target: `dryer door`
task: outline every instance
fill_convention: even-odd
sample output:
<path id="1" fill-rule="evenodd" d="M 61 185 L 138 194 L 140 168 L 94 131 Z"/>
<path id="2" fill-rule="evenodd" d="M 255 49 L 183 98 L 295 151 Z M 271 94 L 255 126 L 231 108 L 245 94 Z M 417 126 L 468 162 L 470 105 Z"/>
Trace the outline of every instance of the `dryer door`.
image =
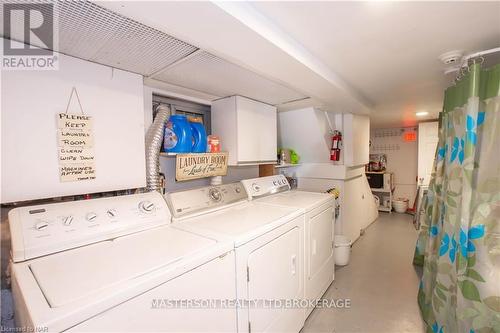
<path id="1" fill-rule="evenodd" d="M 305 282 L 305 299 L 316 299 L 321 297 L 333 280 L 334 268 L 332 234 L 333 236 L 333 210 L 330 205 L 328 208 L 323 210 L 317 214 L 306 218 L 306 251 L 305 255 L 306 269 L 307 274 Z"/>
<path id="2" fill-rule="evenodd" d="M 250 301 L 259 301 L 255 308 L 249 307 L 249 320 L 251 327 L 251 332 L 297 332 L 301 329 L 303 322 L 303 310 L 297 307 L 286 309 L 286 301 L 290 302 L 302 299 L 301 277 L 302 271 L 301 255 L 300 251 L 302 239 L 300 229 L 296 227 L 291 229 L 269 242 L 253 251 L 248 258 L 248 297 Z M 277 301 L 273 303 L 262 303 L 266 300 Z"/>

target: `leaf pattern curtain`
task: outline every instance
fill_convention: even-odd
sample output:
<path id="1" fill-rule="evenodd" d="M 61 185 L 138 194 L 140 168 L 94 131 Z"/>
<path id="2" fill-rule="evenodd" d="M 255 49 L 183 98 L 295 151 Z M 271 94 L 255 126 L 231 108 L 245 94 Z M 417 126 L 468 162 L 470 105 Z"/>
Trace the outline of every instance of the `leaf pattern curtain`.
<path id="1" fill-rule="evenodd" d="M 440 333 L 457 332 L 475 333 L 500 332 L 500 64 L 488 70 L 481 69 L 479 63 L 469 66 L 469 73 L 454 86 L 446 90 L 443 110 L 439 119 L 439 140 L 434 163 L 432 177 L 424 204 L 425 214 L 422 222 L 413 263 L 424 266 L 418 296 L 418 301 L 428 332 Z"/>

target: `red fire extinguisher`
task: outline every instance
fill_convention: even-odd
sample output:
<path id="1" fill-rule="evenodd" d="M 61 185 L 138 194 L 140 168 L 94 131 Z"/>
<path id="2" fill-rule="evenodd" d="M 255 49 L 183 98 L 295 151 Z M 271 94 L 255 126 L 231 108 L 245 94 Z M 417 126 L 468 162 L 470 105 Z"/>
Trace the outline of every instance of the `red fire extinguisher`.
<path id="1" fill-rule="evenodd" d="M 332 145 L 330 153 L 330 160 L 335 161 L 339 161 L 342 141 L 342 135 L 340 131 L 335 130 L 332 137 Z"/>

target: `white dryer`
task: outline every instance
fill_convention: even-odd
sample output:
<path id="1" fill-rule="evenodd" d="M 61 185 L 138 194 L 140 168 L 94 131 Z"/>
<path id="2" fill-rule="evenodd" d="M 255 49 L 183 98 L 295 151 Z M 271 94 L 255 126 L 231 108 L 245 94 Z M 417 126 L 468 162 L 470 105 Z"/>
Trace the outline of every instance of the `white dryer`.
<path id="1" fill-rule="evenodd" d="M 254 202 L 264 203 L 282 207 L 300 208 L 305 216 L 305 231 L 304 235 L 305 261 L 304 277 L 305 285 L 305 298 L 309 300 L 320 299 L 333 281 L 334 277 L 334 246 L 333 242 L 334 236 L 334 214 L 333 210 L 334 200 L 330 194 L 291 190 L 286 177 L 282 175 L 271 176 L 244 180 L 242 182 L 250 198 Z M 306 318 L 314 308 L 310 307 L 306 313 Z"/>
<path id="2" fill-rule="evenodd" d="M 236 295 L 234 264 L 235 258 L 232 242 L 225 242 L 172 228 L 170 212 L 163 197 L 158 192 L 134 195 L 33 206 L 14 209 L 8 214 L 12 238 L 12 285 L 15 307 L 16 325 L 24 330 L 58 332 L 62 331 L 115 332 L 135 331 L 206 332 L 234 332 L 237 328 L 236 309 L 195 309 L 182 307 L 182 300 L 195 299 L 234 299 Z"/>
<path id="3" fill-rule="evenodd" d="M 304 311 L 297 302 L 303 301 L 303 236 L 304 216 L 300 210 L 289 207 L 281 207 L 248 201 L 247 195 L 241 182 L 167 194 L 167 199 L 174 216 L 172 225 L 176 228 L 219 240 L 230 240 L 234 243 L 236 258 L 236 279 L 238 303 L 238 332 L 299 332 L 304 323 Z"/>

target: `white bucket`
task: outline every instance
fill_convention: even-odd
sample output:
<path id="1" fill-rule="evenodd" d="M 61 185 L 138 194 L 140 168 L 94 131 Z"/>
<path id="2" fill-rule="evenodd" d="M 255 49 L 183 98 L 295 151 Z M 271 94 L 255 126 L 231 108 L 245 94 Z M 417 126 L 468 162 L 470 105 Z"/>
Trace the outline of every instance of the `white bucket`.
<path id="1" fill-rule="evenodd" d="M 393 200 L 392 204 L 395 211 L 399 213 L 404 213 L 407 211 L 408 207 L 408 199 L 404 198 L 400 198 Z"/>
<path id="2" fill-rule="evenodd" d="M 334 253 L 335 261 L 335 265 L 341 266 L 345 266 L 349 263 L 351 248 L 351 242 L 346 236 L 340 235 L 336 235 L 334 238 L 334 243 L 335 249 Z"/>

